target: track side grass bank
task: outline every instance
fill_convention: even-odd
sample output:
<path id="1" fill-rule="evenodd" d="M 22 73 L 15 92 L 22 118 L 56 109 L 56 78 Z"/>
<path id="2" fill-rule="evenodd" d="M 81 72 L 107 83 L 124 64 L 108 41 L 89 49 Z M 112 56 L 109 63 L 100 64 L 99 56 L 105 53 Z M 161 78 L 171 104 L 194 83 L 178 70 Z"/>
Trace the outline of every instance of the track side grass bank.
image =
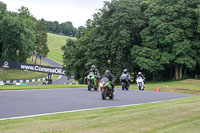
<path id="1" fill-rule="evenodd" d="M 200 80 L 192 79 L 185 79 L 187 80 L 175 81 L 158 82 L 146 82 L 146 86 L 145 90 L 152 91 L 156 91 L 158 87 L 159 89 L 160 87 L 160 91 L 163 92 L 173 92 L 178 93 L 195 94 L 200 94 Z M 136 83 L 130 86 L 131 89 L 137 89 L 138 91 L 138 88 L 136 84 Z M 120 88 L 121 88 L 121 86 L 117 86 Z"/>
<path id="2" fill-rule="evenodd" d="M 188 79 L 187 80 L 177 81 L 158 82 L 147 82 L 145 90 L 148 91 L 156 91 L 156 88 L 160 88 L 160 91 L 163 92 L 173 92 L 178 93 L 195 94 L 199 94 L 200 96 L 200 80 Z M 0 86 L 0 90 L 21 90 L 38 89 L 46 89 L 63 88 L 87 88 L 87 85 L 79 84 L 80 85 L 60 84 L 53 84 L 51 85 L 34 85 L 22 86 L 8 85 Z M 132 84 L 130 87 L 130 89 L 134 89 L 138 90 L 137 86 L 136 84 Z M 119 85 L 117 86 L 114 87 L 116 88 L 121 88 L 121 86 Z"/>
<path id="3" fill-rule="evenodd" d="M 6 85 L 0 86 L 0 91 L 3 90 L 26 90 L 41 89 L 51 89 L 66 88 L 84 88 L 88 87 L 86 85 L 82 85 L 68 84 L 52 84 L 50 85 L 19 85 L 21 86 L 17 85 Z"/>
<path id="4" fill-rule="evenodd" d="M 199 133 L 200 127 L 200 96 L 194 96 L 196 97 L 191 97 L 177 100 L 146 104 L 139 105 L 120 108 L 101 109 L 99 110 L 88 111 L 50 115 L 37 117 L 0 121 L 0 131 L 3 133 L 81 133 L 85 132 L 90 133 L 134 133 L 184 133 Z"/>
<path id="5" fill-rule="evenodd" d="M 48 40 L 47 43 L 49 50 L 48 56 L 49 58 L 54 60 L 61 64 L 63 63 L 62 61 L 62 57 L 63 53 L 61 49 L 61 47 L 65 45 L 66 44 L 66 40 L 71 39 L 76 39 L 73 37 L 63 36 L 50 33 L 48 33 L 47 40 Z"/>

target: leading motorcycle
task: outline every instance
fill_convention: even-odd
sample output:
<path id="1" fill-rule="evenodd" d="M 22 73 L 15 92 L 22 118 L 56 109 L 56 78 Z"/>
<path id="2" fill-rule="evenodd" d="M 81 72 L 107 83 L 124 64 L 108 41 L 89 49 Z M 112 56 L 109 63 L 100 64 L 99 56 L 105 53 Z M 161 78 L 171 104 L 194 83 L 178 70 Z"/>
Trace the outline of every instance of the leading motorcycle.
<path id="1" fill-rule="evenodd" d="M 108 97 L 111 99 L 115 98 L 114 97 L 114 93 L 110 82 L 112 81 L 109 81 L 107 77 L 103 77 L 100 82 L 101 94 L 103 100 L 105 100 L 107 96 Z"/>

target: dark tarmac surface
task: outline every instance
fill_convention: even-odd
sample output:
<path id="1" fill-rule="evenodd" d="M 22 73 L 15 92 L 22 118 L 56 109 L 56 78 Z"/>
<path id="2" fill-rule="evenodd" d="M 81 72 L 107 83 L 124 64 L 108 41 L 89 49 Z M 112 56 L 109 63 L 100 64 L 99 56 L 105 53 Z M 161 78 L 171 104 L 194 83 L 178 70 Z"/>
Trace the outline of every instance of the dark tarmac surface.
<path id="1" fill-rule="evenodd" d="M 60 112 L 78 110 L 94 108 L 110 107 L 115 106 L 119 106 L 135 104 L 140 104 L 145 103 L 156 102 L 181 98 L 192 96 L 195 95 L 185 94 L 171 93 L 161 92 L 141 91 L 135 90 L 123 91 L 120 89 L 115 89 L 115 96 L 113 100 L 102 100 L 101 95 L 101 91 L 88 91 L 87 88 L 77 88 L 69 89 L 61 89 L 39 90 L 13 91 L 0 91 L 0 120 L 7 118 L 20 117 L 28 116 L 33 115 L 39 115 L 43 114 Z"/>
<path id="2" fill-rule="evenodd" d="M 60 79 L 56 80 L 53 81 L 53 84 L 67 84 L 72 83 L 75 81 L 72 79 L 68 79 L 68 77 L 66 76 L 62 76 Z M 44 58 L 44 61 L 51 65 L 55 67 L 59 67 L 62 68 L 62 65 L 58 63 L 57 62 L 52 60 L 48 58 Z"/>

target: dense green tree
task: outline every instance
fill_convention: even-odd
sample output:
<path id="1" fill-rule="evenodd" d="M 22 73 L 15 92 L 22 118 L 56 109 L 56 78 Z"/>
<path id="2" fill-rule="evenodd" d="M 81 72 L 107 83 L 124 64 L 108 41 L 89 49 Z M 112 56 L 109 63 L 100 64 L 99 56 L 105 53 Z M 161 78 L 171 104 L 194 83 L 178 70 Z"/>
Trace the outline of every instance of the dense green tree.
<path id="1" fill-rule="evenodd" d="M 26 62 L 27 58 L 30 57 L 35 50 L 36 36 L 36 31 L 38 30 L 37 34 L 38 33 L 40 32 L 43 36 L 42 30 L 44 30 L 45 29 L 41 27 L 43 26 L 38 26 L 38 28 L 36 28 L 37 24 L 37 21 L 31 14 L 27 7 L 22 7 L 19 9 L 19 13 L 13 12 L 8 12 L 6 9 L 6 4 L 0 2 L 0 7 L 1 12 L 0 17 L 1 18 L 0 23 L 0 59 L 4 60 L 8 60 L 20 62 Z M 48 50 L 48 48 L 43 46 L 44 50 Z M 45 39 L 46 36 L 44 36 L 39 40 Z M 37 44 L 39 39 L 37 37 Z"/>
<path id="2" fill-rule="evenodd" d="M 6 4 L 0 1 L 0 16 L 3 17 L 1 16 L 7 12 L 7 8 Z"/>
<path id="3" fill-rule="evenodd" d="M 57 21 L 51 22 L 53 21 L 46 21 L 47 25 L 47 27 L 48 31 L 53 33 L 58 34 L 70 36 L 75 36 L 75 35 L 77 31 L 77 29 L 73 27 L 73 26 L 72 22 L 69 22 L 69 21 L 59 24 L 59 22 Z"/>
<path id="4" fill-rule="evenodd" d="M 99 10 L 99 12 L 93 15 L 93 19 L 87 21 L 86 26 L 84 30 L 78 29 L 77 38 L 79 39 L 75 42 L 73 42 L 73 47 L 67 52 L 74 51 L 70 57 L 64 55 L 65 64 L 64 64 L 71 74 L 75 76 L 76 79 L 83 81 L 83 77 L 86 76 L 91 65 L 94 64 L 99 68 L 102 74 L 106 69 L 110 69 L 115 76 L 119 76 L 123 68 L 128 68 L 130 72 L 135 74 L 139 71 L 143 72 L 147 75 L 147 79 L 159 80 L 164 79 L 170 79 L 174 77 L 177 79 L 181 79 L 188 74 L 188 72 L 192 73 L 199 63 L 200 43 L 199 36 L 200 28 L 200 17 L 199 0 L 152 0 L 113 0 L 110 2 L 106 2 L 103 8 Z M 110 63 L 106 62 L 110 59 Z"/>
<path id="5" fill-rule="evenodd" d="M 34 41 L 35 43 L 34 35 L 30 29 L 28 29 L 26 24 L 22 18 L 16 13 L 8 13 L 3 17 L 2 24 L 3 25 L 4 25 L 0 34 L 1 38 L 0 38 L 2 46 L 2 52 L 1 59 L 6 60 L 10 60 L 22 62 L 25 62 L 27 58 L 31 55 L 31 53 L 34 49 Z"/>
<path id="6" fill-rule="evenodd" d="M 73 27 L 72 23 L 68 21 L 69 22 L 62 23 L 59 25 L 60 29 L 60 33 L 61 33 L 68 36 L 75 36 L 76 32 L 76 28 Z"/>
<path id="7" fill-rule="evenodd" d="M 36 50 L 36 56 L 37 54 L 36 58 L 35 63 L 37 59 L 37 56 L 39 56 L 40 60 L 41 63 L 41 58 L 42 58 L 46 57 L 49 51 L 47 44 L 47 28 L 46 23 L 44 19 L 42 19 L 38 21 L 36 29 L 36 41 L 35 43 L 36 47 L 35 52 Z"/>
<path id="8" fill-rule="evenodd" d="M 83 26 L 79 26 L 77 30 L 76 37 L 77 38 L 79 38 L 83 36 L 83 33 L 86 28 Z"/>
<path id="9" fill-rule="evenodd" d="M 3 20 L 2 22 L 3 18 L 3 17 L 7 11 L 6 3 L 5 5 L 4 3 L 0 1 L 0 59 L 1 59 L 3 47 L 3 43 L 1 38 L 3 37 L 1 36 L 3 33 L 3 28 L 4 24 L 3 26 Z"/>
<path id="10" fill-rule="evenodd" d="M 76 43 L 74 48 L 76 52 L 72 57 L 65 56 L 64 60 L 66 60 L 64 64 L 67 66 L 67 63 L 71 61 L 71 62 L 75 61 L 74 65 L 66 67 L 67 72 L 70 68 L 68 67 L 74 67 L 73 72 L 75 78 L 82 81 L 83 77 L 87 74 L 92 64 L 95 64 L 99 69 L 102 75 L 106 69 L 110 69 L 117 79 L 124 68 L 132 69 L 132 61 L 130 55 L 130 50 L 135 44 L 139 44 L 141 42 L 140 33 L 143 22 L 141 18 L 141 13 L 140 8 L 136 0 L 122 0 L 118 1 L 114 0 L 111 2 L 105 2 L 103 9 L 100 9 L 99 12 L 93 15 L 93 20 L 88 20 L 86 24 L 86 28 Z M 110 63 L 106 62 L 110 59 Z M 78 58 L 80 60 L 74 60 Z M 79 71 L 85 71 L 83 72 Z"/>
<path id="11" fill-rule="evenodd" d="M 88 74 L 90 66 L 90 61 L 88 61 L 88 57 L 86 55 L 88 51 L 88 45 L 90 40 L 91 34 L 93 32 L 89 32 L 89 21 L 87 25 L 88 29 L 86 32 L 84 29 L 83 34 L 83 36 L 76 41 L 72 40 L 68 40 L 66 43 L 66 45 L 62 47 L 62 49 L 64 52 L 63 58 L 63 62 L 66 74 L 69 76 L 75 76 L 73 77 L 81 82 L 84 82 L 84 77 Z"/>
<path id="12" fill-rule="evenodd" d="M 199 0 L 172 0 L 174 1 L 168 0 L 148 0 L 141 2 L 141 4 L 144 10 L 143 12 L 147 23 L 146 23 L 145 27 L 141 33 L 142 39 L 142 44 L 139 49 L 148 48 L 151 50 L 153 54 L 156 58 L 150 58 L 153 56 L 150 54 L 148 59 L 149 59 L 148 63 L 146 62 L 147 54 L 145 50 L 141 50 L 141 57 L 135 57 L 136 60 L 139 58 L 143 57 L 145 58 L 142 62 L 148 66 L 145 68 L 148 72 L 152 72 L 152 66 L 159 66 L 153 68 L 153 71 L 157 73 L 161 71 L 165 70 L 166 66 L 174 66 L 176 74 L 176 79 L 182 79 L 183 71 L 190 69 L 194 69 L 196 65 L 198 56 L 196 50 L 199 45 L 199 37 L 197 37 L 197 16 L 195 12 L 199 3 Z M 141 64 L 136 61 L 137 64 L 142 70 Z M 157 50 L 157 54 L 153 51 Z M 149 4 L 146 6 L 147 2 Z"/>

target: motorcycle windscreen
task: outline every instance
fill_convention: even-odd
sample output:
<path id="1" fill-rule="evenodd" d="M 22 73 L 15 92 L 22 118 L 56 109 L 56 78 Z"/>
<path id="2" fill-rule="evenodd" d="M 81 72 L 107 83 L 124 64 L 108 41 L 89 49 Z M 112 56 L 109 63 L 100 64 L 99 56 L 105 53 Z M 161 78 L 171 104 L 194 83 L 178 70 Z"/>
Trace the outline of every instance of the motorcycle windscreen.
<path id="1" fill-rule="evenodd" d="M 143 79 L 140 77 L 139 76 L 136 80 L 136 82 L 143 82 Z"/>
<path id="2" fill-rule="evenodd" d="M 94 75 L 94 72 L 90 72 L 89 75 Z"/>
<path id="3" fill-rule="evenodd" d="M 105 84 L 106 83 L 108 82 L 108 78 L 107 77 L 103 77 L 101 80 L 101 82 Z"/>

